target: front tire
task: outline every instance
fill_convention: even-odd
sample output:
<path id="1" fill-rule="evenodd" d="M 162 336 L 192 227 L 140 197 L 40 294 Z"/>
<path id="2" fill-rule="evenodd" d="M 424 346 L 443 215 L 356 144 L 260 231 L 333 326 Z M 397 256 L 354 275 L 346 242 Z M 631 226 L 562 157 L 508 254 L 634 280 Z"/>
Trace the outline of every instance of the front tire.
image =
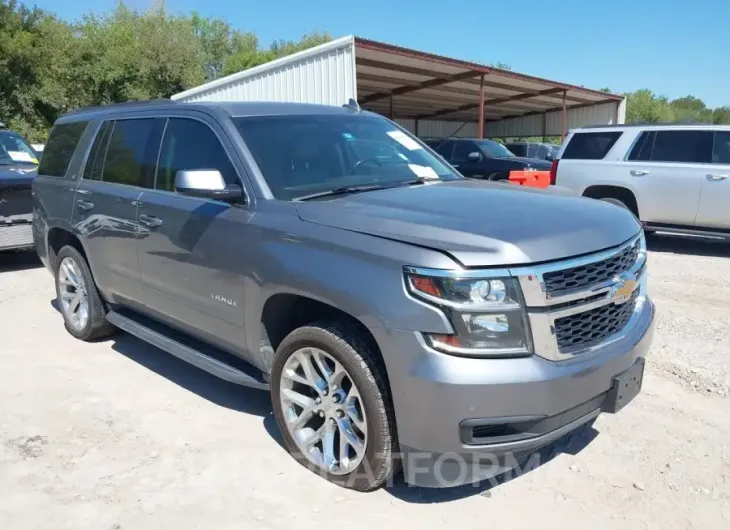
<path id="1" fill-rule="evenodd" d="M 62 248 L 57 255 L 56 260 L 57 266 L 55 275 L 57 299 L 60 311 L 64 319 L 65 327 L 70 334 L 81 340 L 88 341 L 96 339 L 112 334 L 114 330 L 113 326 L 106 321 L 106 310 L 86 260 L 76 248 L 67 245 Z"/>
<path id="2" fill-rule="evenodd" d="M 388 389 L 381 366 L 359 331 L 336 321 L 313 324 L 296 329 L 283 340 L 276 351 L 271 374 L 271 392 L 274 414 L 287 450 L 299 463 L 330 481 L 341 486 L 360 491 L 370 491 L 383 485 L 396 470 L 395 456 L 397 448 L 394 416 Z"/>

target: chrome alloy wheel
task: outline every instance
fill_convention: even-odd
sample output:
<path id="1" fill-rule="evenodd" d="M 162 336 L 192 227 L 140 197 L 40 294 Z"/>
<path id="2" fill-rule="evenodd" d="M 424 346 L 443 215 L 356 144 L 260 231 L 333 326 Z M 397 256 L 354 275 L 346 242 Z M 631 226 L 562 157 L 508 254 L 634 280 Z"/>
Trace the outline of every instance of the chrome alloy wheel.
<path id="1" fill-rule="evenodd" d="M 79 267 L 73 258 L 67 257 L 62 260 L 58 270 L 59 294 L 61 306 L 63 312 L 71 326 L 78 331 L 82 330 L 86 327 L 89 316 L 89 299 L 85 283 Z"/>
<path id="2" fill-rule="evenodd" d="M 310 462 L 332 474 L 343 475 L 355 470 L 364 458 L 367 445 L 367 421 L 361 396 L 349 373 L 331 356 L 318 348 L 308 347 L 295 351 L 287 360 L 281 375 L 280 398 L 283 414 L 288 430 L 300 450 Z"/>

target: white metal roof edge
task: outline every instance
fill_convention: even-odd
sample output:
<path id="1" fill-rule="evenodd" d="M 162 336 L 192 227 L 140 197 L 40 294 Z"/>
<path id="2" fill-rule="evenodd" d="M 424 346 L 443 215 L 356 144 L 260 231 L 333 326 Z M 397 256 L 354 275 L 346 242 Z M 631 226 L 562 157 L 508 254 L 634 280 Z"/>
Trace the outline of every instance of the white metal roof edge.
<path id="1" fill-rule="evenodd" d="M 267 71 L 292 63 L 350 45 L 354 47 L 355 43 L 355 37 L 350 35 L 283 57 L 246 70 L 229 75 L 192 88 L 182 92 L 175 94 L 170 97 L 171 100 L 176 100 L 206 92 L 213 89 L 226 85 L 232 82 L 247 78 L 258 74 Z"/>

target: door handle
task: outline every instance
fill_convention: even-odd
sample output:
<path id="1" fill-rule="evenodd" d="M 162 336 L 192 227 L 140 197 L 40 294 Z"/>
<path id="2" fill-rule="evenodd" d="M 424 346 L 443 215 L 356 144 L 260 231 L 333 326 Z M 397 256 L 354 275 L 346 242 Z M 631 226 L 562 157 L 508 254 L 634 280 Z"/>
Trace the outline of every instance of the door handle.
<path id="1" fill-rule="evenodd" d="M 143 214 L 139 216 L 139 221 L 151 228 L 158 227 L 162 225 L 163 223 L 162 219 L 158 218 L 159 217 L 149 216 Z"/>
<path id="2" fill-rule="evenodd" d="M 633 176 L 643 176 L 648 174 L 649 172 L 650 171 L 640 170 L 631 170 L 630 173 Z"/>
<path id="3" fill-rule="evenodd" d="M 87 196 L 91 195 L 91 191 L 82 189 L 77 189 L 75 190 L 79 195 L 83 195 Z M 73 191 L 73 188 L 70 188 L 70 191 Z"/>
<path id="4" fill-rule="evenodd" d="M 706 176 L 707 180 L 712 181 L 719 181 L 728 179 L 728 175 L 722 174 L 707 174 Z"/>
<path id="5" fill-rule="evenodd" d="M 90 202 L 82 200 L 78 200 L 77 202 L 77 206 L 81 209 L 85 211 L 87 211 L 91 210 L 94 206 L 94 204 Z"/>

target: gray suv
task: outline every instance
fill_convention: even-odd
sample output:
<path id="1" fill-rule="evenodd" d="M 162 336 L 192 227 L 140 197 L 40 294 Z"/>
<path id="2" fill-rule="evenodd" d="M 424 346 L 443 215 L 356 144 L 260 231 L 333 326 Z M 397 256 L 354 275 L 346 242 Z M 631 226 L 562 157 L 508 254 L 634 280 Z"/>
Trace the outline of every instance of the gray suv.
<path id="1" fill-rule="evenodd" d="M 337 107 L 279 103 L 178 103 L 155 101 L 75 111 L 56 121 L 33 185 L 35 246 L 40 257 L 55 278 L 58 304 L 69 333 L 83 341 L 105 337 L 118 328 L 227 381 L 268 390 L 285 447 L 299 462 L 337 484 L 360 490 L 376 489 L 402 468 L 407 482 L 428 487 L 476 482 L 520 465 L 535 451 L 594 419 L 601 411 L 616 412 L 639 392 L 655 311 L 646 293 L 646 247 L 640 226 L 630 213 L 611 204 L 464 178 L 425 145 L 390 121 L 352 105 Z"/>

